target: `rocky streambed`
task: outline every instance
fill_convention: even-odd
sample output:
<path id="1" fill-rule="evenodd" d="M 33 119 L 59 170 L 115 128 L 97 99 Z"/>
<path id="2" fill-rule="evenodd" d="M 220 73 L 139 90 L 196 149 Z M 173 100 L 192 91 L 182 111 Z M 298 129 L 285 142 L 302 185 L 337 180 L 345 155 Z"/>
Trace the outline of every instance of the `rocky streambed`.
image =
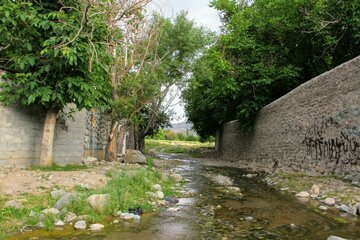
<path id="1" fill-rule="evenodd" d="M 318 209 L 320 205 L 325 204 L 311 197 L 318 190 L 318 198 L 324 193 L 324 189 L 313 187 L 303 189 L 310 195 L 305 197 L 295 197 L 300 192 L 278 183 L 272 178 L 267 178 L 261 173 L 255 173 L 233 167 L 211 166 L 202 164 L 199 160 L 179 159 L 176 155 L 168 156 L 165 161 L 182 161 L 180 165 L 174 167 L 171 171 L 182 176 L 184 185 L 176 189 L 178 193 L 176 198 L 165 199 L 163 203 L 153 202 L 161 207 L 157 213 L 144 213 L 141 218 L 135 217 L 131 219 L 125 220 L 127 213 L 121 213 L 109 224 L 105 226 L 98 231 L 84 230 L 75 231 L 73 226 L 67 226 L 62 229 L 49 232 L 39 231 L 18 237 L 17 239 L 158 239 L 219 239 L 223 240 L 234 239 L 360 239 L 360 224 L 357 216 L 348 215 L 341 218 L 335 205 L 326 211 Z M 154 186 L 154 195 L 160 186 Z"/>

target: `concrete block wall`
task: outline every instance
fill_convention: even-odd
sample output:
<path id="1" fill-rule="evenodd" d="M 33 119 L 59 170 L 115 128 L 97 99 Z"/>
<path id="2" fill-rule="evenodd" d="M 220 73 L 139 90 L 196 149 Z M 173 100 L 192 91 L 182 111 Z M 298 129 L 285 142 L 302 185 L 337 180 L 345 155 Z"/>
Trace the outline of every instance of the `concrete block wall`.
<path id="1" fill-rule="evenodd" d="M 5 107 L 0 104 L 0 166 L 9 166 L 24 167 L 36 164 L 39 160 L 42 134 L 45 114 L 36 112 L 17 107 Z M 54 161 L 59 164 L 74 163 L 81 163 L 84 156 L 84 140 L 85 132 L 86 110 L 75 112 L 70 119 L 63 114 L 58 114 L 56 129 L 54 139 L 54 146 L 53 151 Z"/>
<path id="2" fill-rule="evenodd" d="M 243 131 L 238 121 L 233 121 L 226 124 L 217 132 L 217 148 L 221 159 L 252 161 L 269 166 L 279 166 L 294 170 L 321 173 L 332 173 L 343 174 L 359 172 L 360 158 L 360 56 L 305 83 L 284 96 L 263 108 L 259 113 L 256 120 L 254 131 L 250 134 Z"/>

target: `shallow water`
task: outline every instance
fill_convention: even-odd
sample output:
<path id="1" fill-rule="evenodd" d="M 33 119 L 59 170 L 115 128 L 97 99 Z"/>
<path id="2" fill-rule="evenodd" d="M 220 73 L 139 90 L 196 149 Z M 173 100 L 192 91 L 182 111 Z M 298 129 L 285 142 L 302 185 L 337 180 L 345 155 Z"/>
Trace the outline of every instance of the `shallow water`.
<path id="1" fill-rule="evenodd" d="M 221 167 L 207 167 L 200 165 L 195 161 L 184 160 L 184 165 L 174 169 L 190 180 L 185 186 L 185 191 L 189 194 L 172 207 L 179 207 L 181 211 L 175 212 L 167 211 L 165 207 L 158 214 L 144 215 L 140 222 L 122 222 L 118 224 L 106 227 L 104 231 L 93 233 L 86 231 L 73 231 L 70 227 L 60 231 L 47 232 L 39 231 L 15 239 L 28 239 L 35 236 L 39 239 L 97 239 L 118 240 L 138 239 L 142 240 L 195 239 L 300 239 L 326 239 L 330 234 L 350 239 L 360 239 L 360 224 L 356 218 L 345 216 L 349 223 L 345 224 L 333 219 L 340 216 L 337 211 L 323 213 L 315 211 L 317 202 L 303 203 L 296 199 L 290 194 L 277 191 L 263 183 L 261 175 L 251 179 L 241 176 L 247 173 L 241 169 Z M 234 181 L 232 187 L 239 187 L 245 196 L 241 197 L 237 194 L 225 192 L 228 187 L 211 181 L 206 175 L 217 174 L 229 177 Z M 252 221 L 244 220 L 248 217 L 253 217 Z"/>

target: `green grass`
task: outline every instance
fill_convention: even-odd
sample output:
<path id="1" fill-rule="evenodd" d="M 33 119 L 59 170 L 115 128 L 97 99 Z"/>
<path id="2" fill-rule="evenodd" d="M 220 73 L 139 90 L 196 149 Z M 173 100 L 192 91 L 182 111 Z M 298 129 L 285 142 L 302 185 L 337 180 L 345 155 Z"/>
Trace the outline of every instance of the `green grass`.
<path id="1" fill-rule="evenodd" d="M 89 168 L 88 166 L 84 165 L 75 164 L 59 165 L 55 164 L 51 166 L 33 166 L 32 165 L 31 170 L 48 171 L 74 171 L 85 170 Z"/>
<path id="2" fill-rule="evenodd" d="M 145 152 L 147 153 L 151 153 L 149 152 L 154 151 L 158 153 L 179 154 L 187 154 L 194 157 L 201 157 L 201 150 L 207 148 L 212 148 L 214 147 L 214 143 L 207 142 L 203 143 L 194 141 L 195 142 L 187 141 L 178 141 L 164 140 L 160 140 L 146 139 Z"/>
<path id="3" fill-rule="evenodd" d="M 157 210 L 149 203 L 150 199 L 145 193 L 152 190 L 152 186 L 156 184 L 160 184 L 166 197 L 176 193 L 171 189 L 176 184 L 171 178 L 163 179 L 161 173 L 151 167 L 147 166 L 142 168 L 123 170 L 112 170 L 106 174 L 112 179 L 104 187 L 97 189 L 85 189 L 77 186 L 75 190 L 79 196 L 77 201 L 72 202 L 67 208 L 67 212 L 72 212 L 79 216 L 84 215 L 88 216 L 87 220 L 89 223 L 98 222 L 105 222 L 119 210 L 126 211 L 130 208 L 139 207 L 146 211 L 150 211 Z M 33 226 L 40 222 L 41 210 L 54 206 L 56 200 L 52 199 L 49 192 L 47 194 L 39 195 L 22 195 L 17 197 L 18 200 L 22 199 L 25 207 L 21 209 L 4 208 L 4 203 L 10 199 L 4 198 L 0 198 L 0 239 L 4 239 L 12 232 L 18 232 L 21 227 L 25 225 Z M 110 194 L 110 198 L 104 212 L 97 212 L 93 211 L 87 202 L 87 198 L 93 194 Z M 55 216 L 48 215 L 42 220 L 46 230 L 52 230 L 56 219 Z M 62 219 L 67 214 L 63 211 L 61 215 Z M 31 210 L 35 213 L 30 216 Z"/>

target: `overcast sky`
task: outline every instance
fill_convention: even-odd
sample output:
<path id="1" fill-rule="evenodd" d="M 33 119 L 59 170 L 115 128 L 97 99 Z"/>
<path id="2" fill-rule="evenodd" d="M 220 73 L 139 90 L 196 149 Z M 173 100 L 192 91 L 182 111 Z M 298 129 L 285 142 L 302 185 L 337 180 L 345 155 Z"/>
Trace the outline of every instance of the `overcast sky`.
<path id="1" fill-rule="evenodd" d="M 206 27 L 215 32 L 219 32 L 220 20 L 218 14 L 215 10 L 208 6 L 210 0 L 153 0 L 153 1 L 148 8 L 157 10 L 161 9 L 162 13 L 167 17 L 174 17 L 178 13 L 183 10 L 187 11 L 190 19 L 195 21 L 199 25 Z M 173 103 L 179 103 L 175 105 L 172 109 L 176 114 L 174 118 L 171 122 L 176 123 L 186 120 L 183 106 L 180 103 L 180 99 L 178 97 Z"/>

